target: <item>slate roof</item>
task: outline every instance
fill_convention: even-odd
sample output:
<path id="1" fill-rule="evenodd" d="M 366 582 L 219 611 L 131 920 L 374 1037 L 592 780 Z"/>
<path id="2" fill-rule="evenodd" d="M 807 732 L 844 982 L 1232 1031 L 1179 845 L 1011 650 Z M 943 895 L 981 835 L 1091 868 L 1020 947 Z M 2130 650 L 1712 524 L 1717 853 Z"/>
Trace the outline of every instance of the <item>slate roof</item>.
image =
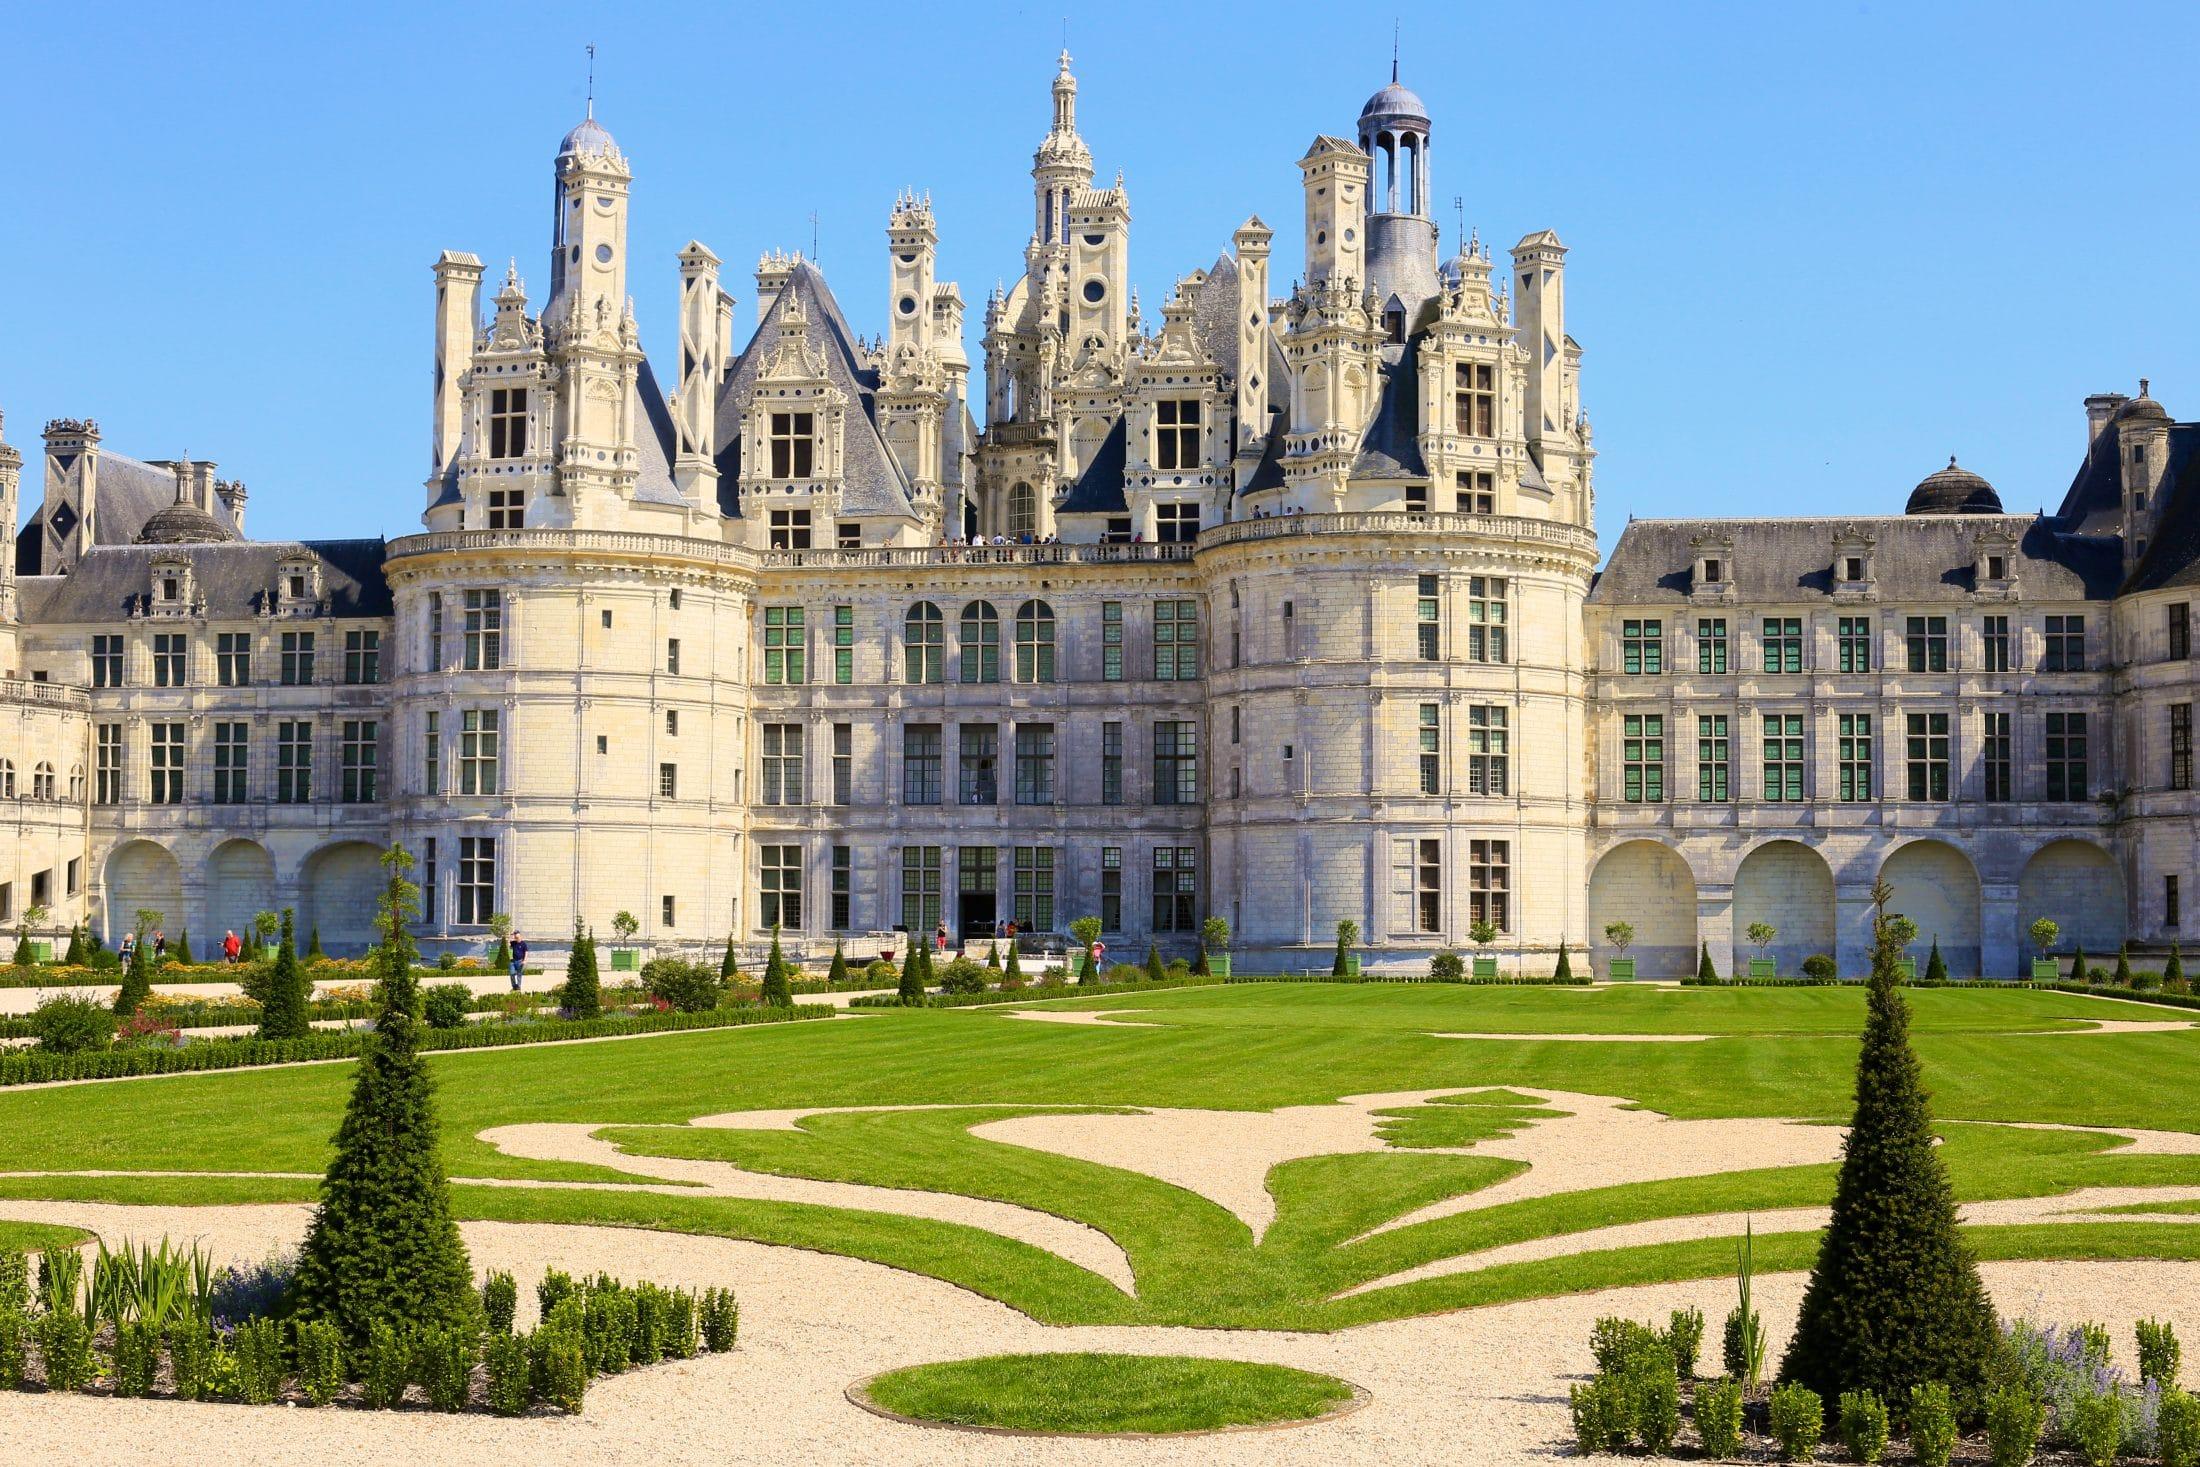
<path id="1" fill-rule="evenodd" d="M 1058 508 L 1057 514 L 1123 514 L 1129 512 L 1124 487 L 1127 458 L 1127 424 L 1125 418 L 1118 417 L 1084 469 L 1069 494 Z"/>
<path id="2" fill-rule="evenodd" d="M 182 559 L 192 564 L 197 592 L 211 618 L 255 616 L 273 597 L 282 560 L 309 552 L 320 561 L 322 589 L 332 615 L 342 618 L 378 618 L 392 615 L 392 597 L 382 569 L 387 541 L 376 538 L 320 541 L 247 541 L 179 546 L 95 547 L 67 576 L 37 576 L 17 582 L 24 624 L 60 624 L 125 620 L 134 604 L 149 595 L 152 561 Z"/>
<path id="3" fill-rule="evenodd" d="M 907 480 L 876 427 L 877 372 L 865 366 L 854 336 L 821 273 L 807 260 L 797 263 L 766 316 L 735 363 L 719 395 L 716 412 L 721 509 L 729 516 L 739 515 L 740 414 L 780 339 L 782 319 L 791 300 L 801 298 L 808 318 L 805 340 L 825 357 L 827 378 L 850 399 L 843 458 L 841 514 L 844 518 L 914 515 Z"/>
<path id="4" fill-rule="evenodd" d="M 1984 529 L 2005 529 L 2017 539 L 2015 572 L 2025 600 L 2110 600 L 2121 579 L 2121 548 L 2116 540 L 2067 533 L 2054 520 L 2038 517 L 1967 514 L 1870 517 L 1636 520 L 1628 524 L 1589 597 L 1591 603 L 1635 605 L 1686 604 L 1692 588 L 1696 536 L 1711 533 L 1732 537 L 1732 547 L 1720 551 L 1742 607 L 1801 601 L 1831 595 L 1835 533 L 1854 526 L 1876 537 L 1874 561 L 1878 599 L 1881 603 L 1968 604 L 1974 588 L 1975 540 Z"/>
<path id="5" fill-rule="evenodd" d="M 638 371 L 635 393 L 640 411 L 636 420 L 647 429 L 637 435 L 638 474 L 634 496 L 636 502 L 680 506 L 687 503 L 676 489 L 672 466 L 676 451 L 675 425 L 652 368 L 645 356 Z"/>
<path id="6" fill-rule="evenodd" d="M 1240 307 L 1240 277 L 1235 258 L 1226 251 L 1218 259 L 1193 295 L 1193 331 L 1203 350 L 1223 371 L 1234 374 L 1238 368 L 1238 319 Z"/>
<path id="7" fill-rule="evenodd" d="M 1353 479 L 1426 479 L 1428 470 L 1420 449 L 1417 357 L 1420 337 L 1414 336 L 1398 349 L 1397 359 L 1384 369 L 1382 391 L 1374 417 L 1365 431 L 1351 472 Z"/>
<path id="8" fill-rule="evenodd" d="M 102 447 L 98 451 L 96 499 L 93 513 L 92 542 L 94 546 L 120 546 L 133 544 L 151 518 L 176 502 L 176 478 L 170 469 L 141 461 Z M 30 576 L 42 572 L 43 503 L 17 536 L 17 573 Z M 231 534 L 237 533 L 235 523 L 226 505 L 216 496 L 212 512 L 216 522 Z"/>
<path id="9" fill-rule="evenodd" d="M 2135 569 L 2126 590 L 2139 591 L 2200 586 L 2200 424 L 2174 424 L 2169 433 L 2168 489 L 2146 554 Z M 2105 457 L 2108 473 L 2113 475 L 2120 461 L 2113 447 Z M 2084 469 L 2079 477 L 2089 497 L 2099 491 Z M 2099 436 L 2110 439 L 2116 429 L 2112 425 Z M 2092 468 L 2094 455 L 2088 454 L 2088 469 Z"/>

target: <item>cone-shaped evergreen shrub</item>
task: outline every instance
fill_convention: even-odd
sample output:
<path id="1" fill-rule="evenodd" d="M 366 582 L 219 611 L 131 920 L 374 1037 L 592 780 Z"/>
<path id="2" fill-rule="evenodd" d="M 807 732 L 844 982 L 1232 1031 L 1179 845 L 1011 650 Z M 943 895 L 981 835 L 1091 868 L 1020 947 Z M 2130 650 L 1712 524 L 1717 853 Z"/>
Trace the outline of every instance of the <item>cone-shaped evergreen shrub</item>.
<path id="1" fill-rule="evenodd" d="M 2172 951 L 2164 967 L 2162 976 L 2164 987 L 2173 991 L 2184 981 L 2179 944 L 2173 939 Z"/>
<path id="2" fill-rule="evenodd" d="M 504 938 L 500 937 L 490 959 L 490 969 L 496 972 L 508 972 L 511 960 L 509 944 Z"/>
<path id="3" fill-rule="evenodd" d="M 2089 982 L 2088 963 L 2082 944 L 2076 946 L 2071 971 L 2071 980 L 2080 983 Z"/>
<path id="4" fill-rule="evenodd" d="M 779 926 L 774 924 L 772 941 L 761 986 L 760 1002 L 769 1006 L 785 1007 L 793 1004 L 790 986 L 789 970 L 781 948 Z"/>
<path id="5" fill-rule="evenodd" d="M 602 1015 L 601 992 L 593 934 L 585 933 L 577 921 L 564 987 L 563 1009 L 573 1017 L 579 1019 L 595 1019 Z"/>
<path id="6" fill-rule="evenodd" d="M 1008 946 L 1008 953 L 1002 981 L 1002 986 L 1019 988 L 1024 986 L 1024 978 L 1020 967 L 1017 944 L 1011 940 Z"/>
<path id="7" fill-rule="evenodd" d="M 1210 976 L 1210 962 L 1208 948 L 1203 937 L 1198 946 L 1196 956 L 1191 969 L 1192 974 L 1199 976 Z"/>
<path id="8" fill-rule="evenodd" d="M 1937 934 L 1933 939 L 1924 976 L 1925 982 L 1946 982 L 1948 978 L 1946 966 L 1937 942 Z"/>
<path id="9" fill-rule="evenodd" d="M 1553 978 L 1562 979 L 1570 979 L 1574 976 L 1571 971 L 1569 953 L 1566 945 L 1562 937 Z"/>
<path id="10" fill-rule="evenodd" d="M 1952 1187 L 1934 1147 L 1928 1099 L 1908 1036 L 1908 1010 L 1896 977 L 1902 946 L 1884 909 L 1888 888 L 1879 887 L 1866 1024 L 1857 1068 L 1856 1105 L 1826 1231 L 1780 1375 L 1831 1399 L 1849 1390 L 1871 1390 L 1884 1399 L 1906 1399 L 1915 1384 L 1945 1383 L 1967 1416 L 1983 1405 L 1988 1368 L 1998 1342 L 1998 1325 L 1969 1250 L 1958 1235 Z"/>
<path id="11" fill-rule="evenodd" d="M 304 957 L 308 963 L 326 960 L 327 955 L 323 949 L 316 922 L 310 929 L 309 942 Z"/>
<path id="12" fill-rule="evenodd" d="M 987 967 L 998 971 L 1001 966 L 998 945 L 989 946 L 985 962 Z"/>
<path id="13" fill-rule="evenodd" d="M 177 943 L 169 950 L 169 958 L 179 965 L 193 965 L 196 961 L 191 951 L 188 928 L 180 930 Z"/>
<path id="14" fill-rule="evenodd" d="M 150 994 L 151 964 L 151 943 L 140 930 L 113 1006 L 116 1016 L 126 1018 L 134 1014 Z"/>
<path id="15" fill-rule="evenodd" d="M 82 926 L 76 926 L 71 929 L 70 939 L 64 957 L 65 963 L 71 966 L 88 966 L 91 959 L 91 949 L 86 940 L 85 932 Z"/>
<path id="16" fill-rule="evenodd" d="M 309 985 L 295 951 L 292 912 L 288 908 L 284 911 L 281 941 L 272 970 L 265 982 L 259 1038 L 279 1040 L 304 1038 L 310 1031 L 308 1012 Z"/>
<path id="17" fill-rule="evenodd" d="M 1079 985 L 1100 983 L 1098 964 L 1092 948 L 1088 946 L 1084 950 L 1078 978 Z"/>
<path id="18" fill-rule="evenodd" d="M 725 945 L 720 967 L 720 977 L 730 983 L 738 981 L 740 975 L 733 936 L 729 935 Z"/>
<path id="19" fill-rule="evenodd" d="M 1706 942 L 1700 945 L 1699 969 L 1697 975 L 1699 982 L 1714 983 L 1719 981 L 1719 976 L 1715 968 Z"/>
<path id="20" fill-rule="evenodd" d="M 850 975 L 844 952 L 844 943 L 837 939 L 828 975 L 828 982 L 832 987 L 849 983 Z"/>
<path id="21" fill-rule="evenodd" d="M 1144 967 L 1146 976 L 1150 980 L 1158 982 L 1166 979 L 1166 969 L 1159 955 L 1157 945 L 1150 944 Z"/>
<path id="22" fill-rule="evenodd" d="M 923 1005 L 927 983 L 927 949 L 922 934 L 911 935 L 901 969 L 898 986 L 898 1001 L 905 1006 L 919 1006 Z"/>
<path id="23" fill-rule="evenodd" d="M 410 923 L 417 913 L 417 889 L 406 877 L 412 860 L 400 846 L 382 857 L 388 879 L 379 906 L 380 943 L 375 952 L 379 1000 L 374 1034 L 358 1062 L 353 1089 L 321 1189 L 321 1199 L 300 1254 L 290 1300 L 298 1317 L 335 1323 L 350 1351 L 364 1348 L 376 1324 L 408 1334 L 451 1328 L 478 1329 L 481 1310 L 467 1253 L 451 1215 L 430 1076 L 417 1047 L 421 1023 Z"/>
<path id="24" fill-rule="evenodd" d="M 2132 972 L 2128 957 L 2128 942 L 2120 946 L 2112 979 L 2117 985 L 2127 987 L 2132 985 Z"/>
<path id="25" fill-rule="evenodd" d="M 19 930 L 12 960 L 15 966 L 27 968 L 35 965 L 35 955 L 26 925 Z"/>

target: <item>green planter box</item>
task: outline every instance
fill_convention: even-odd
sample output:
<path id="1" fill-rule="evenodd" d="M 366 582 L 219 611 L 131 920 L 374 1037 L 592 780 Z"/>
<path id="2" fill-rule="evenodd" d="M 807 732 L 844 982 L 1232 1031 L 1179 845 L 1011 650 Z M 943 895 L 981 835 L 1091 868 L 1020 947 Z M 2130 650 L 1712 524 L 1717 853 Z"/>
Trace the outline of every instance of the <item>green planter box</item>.
<path id="1" fill-rule="evenodd" d="M 1748 960 L 1748 976 L 1755 978 L 1767 978 L 1776 976 L 1776 963 L 1768 958 L 1753 958 Z"/>
<path id="2" fill-rule="evenodd" d="M 2052 958 L 2034 958 L 2031 964 L 2031 979 L 2037 982 L 2058 982 L 2061 976 L 2059 960 Z"/>
<path id="3" fill-rule="evenodd" d="M 1607 974 L 1608 979 L 1616 981 L 1634 980 L 1636 960 L 1629 958 L 1615 958 L 1608 961 Z"/>
<path id="4" fill-rule="evenodd" d="M 1897 971 L 1900 978 L 1906 981 L 1914 980 L 1917 975 L 1916 963 L 1914 959 L 1904 958 L 1897 961 Z"/>
<path id="5" fill-rule="evenodd" d="M 1231 959 L 1226 955 L 1209 954 L 1208 965 L 1211 976 L 1228 978 L 1231 974 Z"/>
<path id="6" fill-rule="evenodd" d="M 1472 975 L 1476 978 L 1494 978 L 1498 976 L 1498 966 L 1496 958 L 1486 957 L 1474 957 L 1472 961 Z"/>
<path id="7" fill-rule="evenodd" d="M 613 949 L 611 955 L 611 968 L 615 971 L 637 971 L 639 966 L 639 955 L 636 949 Z"/>

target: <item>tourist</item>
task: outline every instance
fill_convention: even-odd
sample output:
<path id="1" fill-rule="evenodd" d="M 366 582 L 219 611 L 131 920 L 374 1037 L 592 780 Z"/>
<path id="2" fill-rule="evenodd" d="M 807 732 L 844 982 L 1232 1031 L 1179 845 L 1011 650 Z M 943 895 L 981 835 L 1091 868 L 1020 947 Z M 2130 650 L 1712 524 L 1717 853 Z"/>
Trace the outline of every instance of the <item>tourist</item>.
<path id="1" fill-rule="evenodd" d="M 125 934 L 118 952 L 118 956 L 122 961 L 123 965 L 127 966 L 134 955 L 137 944 L 136 932 L 132 931 Z"/>
<path id="2" fill-rule="evenodd" d="M 222 945 L 223 960 L 228 965 L 237 965 L 241 958 L 241 940 L 234 930 L 227 930 Z"/>
<path id="3" fill-rule="evenodd" d="M 511 941 L 510 948 L 509 978 L 511 991 L 518 992 L 522 986 L 525 960 L 528 954 L 528 946 L 523 937 L 515 933 Z"/>
<path id="4" fill-rule="evenodd" d="M 164 959 L 166 950 L 166 942 L 164 930 L 157 930 L 154 937 L 154 950 L 156 961 Z"/>

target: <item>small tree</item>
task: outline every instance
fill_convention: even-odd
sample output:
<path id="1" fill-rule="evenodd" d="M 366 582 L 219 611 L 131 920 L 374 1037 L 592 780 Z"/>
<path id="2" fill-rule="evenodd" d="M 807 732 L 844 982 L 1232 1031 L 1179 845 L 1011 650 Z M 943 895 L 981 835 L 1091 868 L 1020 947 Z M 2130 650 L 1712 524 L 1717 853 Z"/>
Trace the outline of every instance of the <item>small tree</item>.
<path id="1" fill-rule="evenodd" d="M 1944 959 L 1938 946 L 1936 935 L 1932 942 L 1923 981 L 1936 984 L 1948 982 L 1948 974 Z"/>
<path id="2" fill-rule="evenodd" d="M 1098 982 L 1097 964 L 1093 952 L 1094 945 L 1099 939 L 1102 929 L 1100 919 L 1092 915 L 1075 919 L 1070 923 L 1070 932 L 1082 948 L 1082 960 L 1079 970 L 1078 983 L 1083 984 Z"/>
<path id="3" fill-rule="evenodd" d="M 310 1031 L 308 1000 L 309 981 L 305 977 L 295 951 L 292 913 L 287 908 L 282 917 L 281 939 L 273 968 L 266 981 L 258 1037 L 268 1040 L 303 1039 Z"/>
<path id="4" fill-rule="evenodd" d="M 134 1014 L 150 994 L 152 966 L 150 945 L 146 934 L 161 922 L 161 912 L 151 909 L 139 909 L 136 913 L 135 940 L 132 946 L 131 958 L 113 1005 L 113 1011 L 119 1018 L 127 1018 Z"/>
<path id="5" fill-rule="evenodd" d="M 263 910 L 253 915 L 250 926 L 256 938 L 255 946 L 262 956 L 275 945 L 280 926 L 280 918 L 278 913 L 272 910 Z"/>
<path id="6" fill-rule="evenodd" d="M 1749 924 L 1745 930 L 1746 938 L 1758 949 L 1757 956 L 1762 959 L 1768 956 L 1770 946 L 1777 938 L 1778 930 L 1775 925 L 1760 921 Z"/>
<path id="7" fill-rule="evenodd" d="M 499 912 L 491 915 L 488 924 L 489 931 L 495 939 L 495 945 L 491 957 L 491 966 L 499 972 L 508 969 L 511 962 L 510 940 L 513 924 L 510 914 Z"/>
<path id="8" fill-rule="evenodd" d="M 789 968 L 781 949 L 780 928 L 776 922 L 772 930 L 772 941 L 761 986 L 760 1001 L 764 1006 L 789 1007 L 793 1002 L 790 985 Z"/>
<path id="9" fill-rule="evenodd" d="M 1635 938 L 1635 929 L 1627 921 L 1615 921 L 1607 924 L 1603 930 L 1607 943 L 1623 956 Z"/>
<path id="10" fill-rule="evenodd" d="M 379 905 L 380 942 L 375 954 L 379 1000 L 374 1030 L 356 1068 L 353 1088 L 292 1285 L 291 1301 L 299 1317 L 334 1322 L 351 1350 L 362 1349 L 377 1325 L 405 1332 L 453 1328 L 479 1330 L 480 1308 L 468 1255 L 451 1214 L 433 1099 L 433 1081 L 417 1049 L 421 1019 L 410 923 L 417 914 L 417 889 L 407 878 L 411 857 L 395 845 L 382 858 L 388 878 Z"/>
<path id="11" fill-rule="evenodd" d="M 179 930 L 178 942 L 170 949 L 169 956 L 174 963 L 185 966 L 195 965 L 196 961 L 191 951 L 188 928 Z"/>
<path id="12" fill-rule="evenodd" d="M 84 926 L 78 925 L 71 928 L 70 938 L 64 958 L 65 964 L 75 967 L 84 967 L 90 965 L 92 949 L 87 941 Z"/>
<path id="13" fill-rule="evenodd" d="M 2128 941 L 2120 946 L 2112 979 L 2118 986 L 2129 987 L 2133 985 L 2132 971 L 2128 956 Z"/>
<path id="14" fill-rule="evenodd" d="M 2182 971 L 2180 946 L 2178 940 L 2173 938 L 2172 950 L 2163 970 L 2162 980 L 2164 989 L 2169 992 L 2180 993 L 2185 991 L 2185 976 Z"/>
<path id="15" fill-rule="evenodd" d="M 1715 983 L 1719 981 L 1719 976 L 1714 966 L 1707 942 L 1700 944 L 1699 966 L 1697 976 L 1698 981 L 1702 983 Z"/>
<path id="16" fill-rule="evenodd" d="M 40 904 L 32 904 L 26 908 L 18 928 L 18 940 L 13 959 L 16 966 L 28 968 L 35 965 L 35 951 L 31 945 L 30 934 L 33 927 L 44 923 L 48 914 L 48 908 Z"/>
<path id="17" fill-rule="evenodd" d="M 1202 922 L 1200 947 L 1195 971 L 1203 976 L 1212 976 L 1211 954 L 1228 953 L 1232 935 L 1228 920 L 1220 916 L 1211 916 Z"/>
<path id="18" fill-rule="evenodd" d="M 1908 1010 L 1897 979 L 1901 948 L 1885 906 L 1892 890 L 1882 881 L 1873 892 L 1876 911 L 1866 1026 L 1856 1072 L 1856 1104 L 1827 1227 L 1781 1374 L 1831 1399 L 1848 1390 L 1874 1390 L 1883 1399 L 1906 1399 L 1915 1384 L 1945 1383 L 1967 1413 L 1979 1409 L 1999 1337 L 1997 1321 L 1957 1222 L 1953 1190 L 1934 1144 L 1929 1100 L 1908 1035 Z"/>
<path id="19" fill-rule="evenodd" d="M 1017 941 L 1011 940 L 1008 945 L 1006 962 L 1000 985 L 1005 989 L 1021 989 L 1026 985 L 1020 966 Z"/>
<path id="20" fill-rule="evenodd" d="M 899 976 L 898 1001 L 905 1006 L 920 1006 L 924 1003 L 927 984 L 927 951 L 922 934 L 911 934 Z"/>
<path id="21" fill-rule="evenodd" d="M 1331 977 L 1345 977 L 1348 973 L 1348 960 L 1353 946 L 1358 939 L 1360 930 L 1356 921 L 1345 919 L 1336 924 L 1336 944 Z"/>
<path id="22" fill-rule="evenodd" d="M 592 934 L 585 933 L 577 918 L 564 987 L 563 1008 L 572 1017 L 578 1019 L 597 1019 L 602 1015 L 601 991 L 595 944 Z"/>
<path id="23" fill-rule="evenodd" d="M 317 922 L 309 930 L 309 942 L 304 957 L 308 964 L 326 961 L 327 955 L 324 950 L 319 936 Z"/>
<path id="24" fill-rule="evenodd" d="M 843 941 L 837 938 L 828 974 L 828 986 L 835 987 L 845 985 L 851 980 L 845 956 Z"/>
<path id="25" fill-rule="evenodd" d="M 2054 920 L 2043 916 L 2033 921 L 2028 928 L 2028 935 L 2041 957 L 2048 957 L 2059 939 L 2060 931 L 2059 926 Z"/>
<path id="26" fill-rule="evenodd" d="M 1497 925 L 1485 919 L 1473 921 L 1470 925 L 1468 934 L 1471 941 L 1479 947 L 1486 948 L 1495 942 L 1500 934 Z"/>
<path id="27" fill-rule="evenodd" d="M 730 985 L 739 981 L 740 975 L 734 939 L 730 934 L 726 941 L 719 969 L 721 979 Z"/>
<path id="28" fill-rule="evenodd" d="M 1162 981 L 1166 978 L 1166 970 L 1158 951 L 1157 945 L 1150 943 L 1144 967 L 1146 976 L 1149 980 L 1157 982 Z"/>
<path id="29" fill-rule="evenodd" d="M 995 944 L 988 944 L 985 962 L 985 966 L 997 972 L 1000 968 L 999 946 Z"/>
<path id="30" fill-rule="evenodd" d="M 1573 976 L 1571 970 L 1569 952 L 1565 941 L 1562 936 L 1553 977 L 1560 980 L 1570 980 Z"/>

